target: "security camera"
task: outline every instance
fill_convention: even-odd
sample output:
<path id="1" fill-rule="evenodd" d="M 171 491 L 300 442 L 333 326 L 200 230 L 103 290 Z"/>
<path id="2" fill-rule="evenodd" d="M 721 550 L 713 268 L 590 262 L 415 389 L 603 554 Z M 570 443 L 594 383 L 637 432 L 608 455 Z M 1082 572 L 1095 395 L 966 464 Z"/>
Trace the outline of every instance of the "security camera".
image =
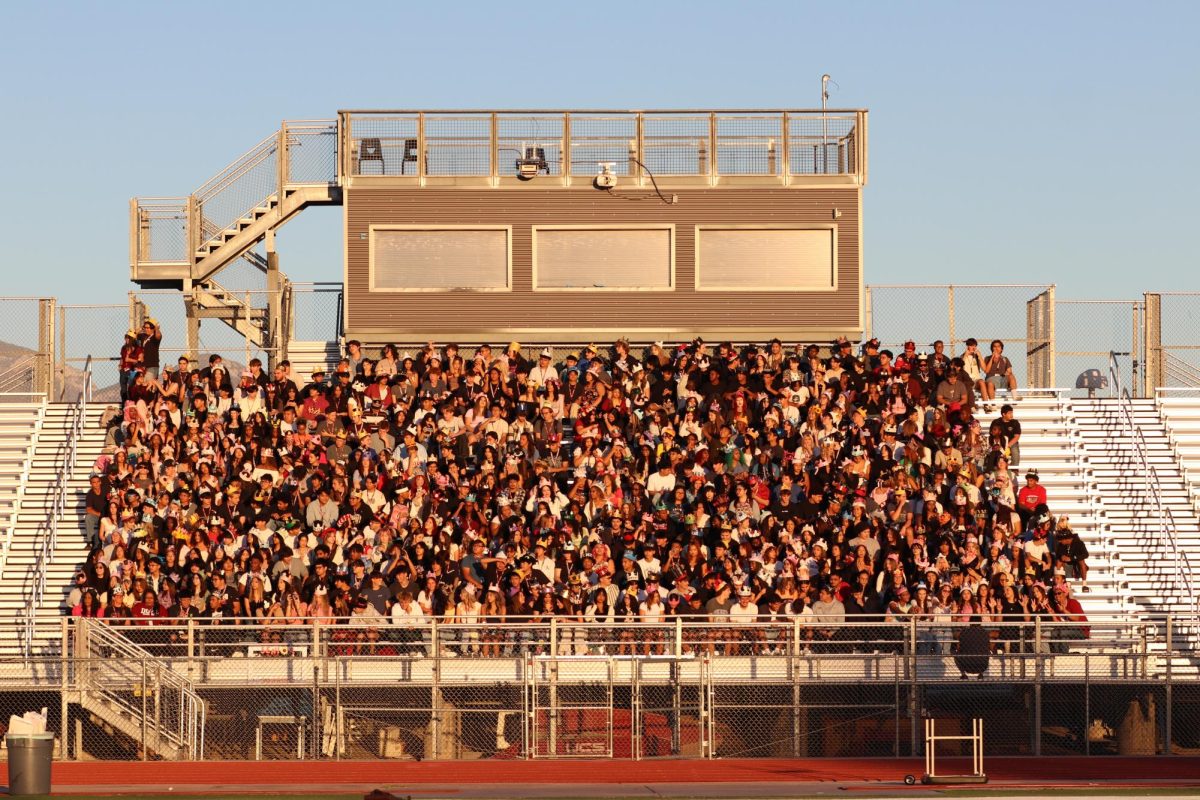
<path id="1" fill-rule="evenodd" d="M 615 166 L 615 162 L 599 162 L 600 172 L 594 180 L 594 185 L 597 189 L 610 190 L 616 187 L 617 183 L 617 177 L 613 170 Z"/>

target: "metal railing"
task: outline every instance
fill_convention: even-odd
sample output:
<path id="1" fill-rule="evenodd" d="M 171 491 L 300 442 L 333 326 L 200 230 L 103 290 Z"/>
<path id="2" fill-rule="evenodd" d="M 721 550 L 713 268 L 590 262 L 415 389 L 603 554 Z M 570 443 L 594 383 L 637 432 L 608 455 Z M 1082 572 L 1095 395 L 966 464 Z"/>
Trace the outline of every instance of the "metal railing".
<path id="1" fill-rule="evenodd" d="M 0 581 L 5 578 L 8 558 L 11 550 L 21 506 L 25 495 L 33 459 L 33 454 L 36 447 L 40 431 L 45 415 L 45 407 L 44 396 L 40 396 L 41 404 L 38 410 L 34 428 L 30 436 L 26 447 L 24 461 L 19 476 L 17 488 L 13 497 L 11 517 L 4 533 L 4 538 L 0 555 Z"/>
<path id="2" fill-rule="evenodd" d="M 294 625 L 243 619 L 112 625 L 93 619 L 64 622 L 62 658 L 0 664 L 0 687 L 62 691 L 62 714 L 51 713 L 51 729 L 61 733 L 64 758 L 246 759 L 509 758 L 838 756 L 869 741 L 875 755 L 919 755 L 921 719 L 988 716 L 998 732 L 989 753 L 1040 755 L 1044 738 L 1056 753 L 1122 752 L 1135 739 L 1131 701 L 1151 709 L 1140 730 L 1153 734 L 1143 754 L 1170 753 L 1196 739 L 1190 720 L 1199 702 L 1194 641 L 1176 639 L 1174 617 L 1091 618 L 1085 625 L 1022 619 L 985 619 L 982 628 L 998 634 L 981 653 L 957 650 L 962 624 L 913 620 L 839 623 L 840 635 L 822 637 L 827 621 L 791 618 L 781 623 L 714 621 L 625 622 L 612 626 L 559 618 L 470 625 L 438 621 L 420 627 L 305 619 Z M 112 728 L 66 735 L 71 701 Z M 637 653 L 617 652 L 625 629 L 633 630 Z"/>
<path id="3" fill-rule="evenodd" d="M 741 177 L 773 177 L 785 182 L 797 176 L 850 175 L 866 181 L 866 110 L 720 110 L 615 111 L 611 110 L 391 111 L 341 111 L 343 176 L 405 176 L 418 179 L 452 177 L 556 179 L 564 183 L 574 176 L 591 178 L 607 163 L 610 173 L 644 184 L 650 179 Z"/>
<path id="4" fill-rule="evenodd" d="M 227 234 L 255 209 L 269 204 L 274 199 L 280 202 L 289 187 L 337 184 L 337 124 L 335 120 L 284 121 L 278 130 L 270 134 L 211 178 L 188 197 L 134 198 L 131 202 L 131 264 L 190 264 L 196 259 L 201 248 Z"/>
<path id="5" fill-rule="evenodd" d="M 1134 420 L 1131 395 L 1122 383 L 1117 353 L 1110 353 L 1108 369 L 1112 395 L 1117 401 L 1117 410 L 1129 440 L 1136 466 L 1140 468 L 1142 475 L 1144 497 L 1152 503 L 1159 541 L 1166 546 L 1173 560 L 1175 587 L 1183 594 L 1188 612 L 1187 618 L 1194 623 L 1197 618 L 1197 598 L 1188 554 L 1179 544 L 1176 522 L 1171 509 L 1162 502 L 1162 485 L 1157 469 L 1148 456 L 1148 448 L 1142 428 Z"/>
<path id="6" fill-rule="evenodd" d="M 36 560 L 33 566 L 33 573 L 27 580 L 27 604 L 24 611 L 22 645 L 23 654 L 29 658 L 32 654 L 37 615 L 45 595 L 48 568 L 56 551 L 59 522 L 67 516 L 68 495 L 76 461 L 78 444 L 85 424 L 87 406 L 91 399 L 92 381 L 90 357 L 83 367 L 83 385 L 78 400 L 71 404 L 67 424 L 68 428 L 65 450 L 53 490 L 48 516 L 41 526 L 41 539 L 36 549 Z"/>
<path id="7" fill-rule="evenodd" d="M 148 654 L 170 660 L 181 673 L 193 676 L 197 685 L 245 678 L 244 660 L 232 673 L 207 672 L 195 665 L 222 659 L 364 657 L 406 656 L 420 660 L 440 658 L 488 660 L 546 656 L 684 656 L 705 653 L 716 656 L 786 655 L 817 659 L 830 655 L 897 653 L 904 655 L 950 655 L 965 624 L 960 621 L 909 617 L 888 621 L 857 621 L 852 615 L 836 622 L 806 615 L 771 622 L 679 616 L 657 623 L 638 619 L 597 622 L 568 617 L 505 617 L 502 623 L 465 623 L 436 618 L 413 624 L 351 618 L 221 618 L 94 621 Z M 997 657 L 1022 654 L 1120 656 L 1171 652 L 1200 663 L 1199 642 L 1172 636 L 1182 620 L 1170 615 L 1093 616 L 1084 622 L 1055 621 L 1043 616 L 996 616 L 989 616 L 981 625 L 992 633 Z"/>
<path id="8" fill-rule="evenodd" d="M 140 728 L 142 758 L 147 759 L 153 742 L 157 752 L 172 751 L 176 759 L 194 761 L 204 758 L 205 704 L 190 680 L 172 670 L 153 654 L 137 646 L 116 629 L 95 620 L 85 620 L 75 631 L 76 641 L 75 654 L 87 659 L 87 668 L 76 671 L 80 691 L 90 694 L 106 710 L 117 711 Z"/>

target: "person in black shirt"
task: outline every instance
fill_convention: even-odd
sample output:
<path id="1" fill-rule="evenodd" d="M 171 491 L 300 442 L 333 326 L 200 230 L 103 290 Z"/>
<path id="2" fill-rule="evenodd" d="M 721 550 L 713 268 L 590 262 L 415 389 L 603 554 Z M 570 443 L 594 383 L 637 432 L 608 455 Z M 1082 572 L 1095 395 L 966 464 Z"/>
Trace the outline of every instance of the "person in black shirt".
<path id="1" fill-rule="evenodd" d="M 138 337 L 138 343 L 141 347 L 143 352 L 142 361 L 147 377 L 156 380 L 159 374 L 160 364 L 160 346 L 162 338 L 162 332 L 154 318 L 147 318 L 143 324 L 141 333 Z"/>

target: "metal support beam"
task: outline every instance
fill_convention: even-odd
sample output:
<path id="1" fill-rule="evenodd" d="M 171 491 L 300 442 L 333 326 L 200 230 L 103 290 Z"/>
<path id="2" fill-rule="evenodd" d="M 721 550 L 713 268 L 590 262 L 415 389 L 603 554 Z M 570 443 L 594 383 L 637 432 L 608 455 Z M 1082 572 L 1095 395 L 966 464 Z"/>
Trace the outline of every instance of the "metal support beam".
<path id="1" fill-rule="evenodd" d="M 1143 333 L 1142 342 L 1144 347 L 1142 397 L 1153 397 L 1155 389 L 1164 385 L 1164 372 L 1161 341 L 1162 326 L 1161 313 L 1161 295 L 1157 293 L 1144 293 Z M 1131 357 L 1137 358 L 1136 351 Z"/>
<path id="2" fill-rule="evenodd" d="M 270 369 L 274 369 L 286 356 L 284 345 L 286 334 L 282 309 L 283 278 L 279 268 L 279 260 L 275 245 L 274 231 L 270 230 L 266 238 L 267 260 L 266 287 L 267 291 L 267 355 Z"/>

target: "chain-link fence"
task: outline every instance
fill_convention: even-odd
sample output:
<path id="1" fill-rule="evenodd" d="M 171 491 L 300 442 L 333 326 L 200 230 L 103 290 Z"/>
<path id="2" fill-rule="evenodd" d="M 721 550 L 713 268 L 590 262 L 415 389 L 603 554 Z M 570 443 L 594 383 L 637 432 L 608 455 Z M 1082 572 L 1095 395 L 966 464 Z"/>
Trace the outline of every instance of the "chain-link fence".
<path id="1" fill-rule="evenodd" d="M 1158 319 L 1160 326 L 1156 342 L 1146 342 L 1147 347 L 1154 347 L 1159 357 L 1157 374 L 1158 386 L 1176 388 L 1189 388 L 1200 387 L 1200 293 L 1193 292 L 1156 293 L 1159 307 Z"/>
<path id="2" fill-rule="evenodd" d="M 55 300 L 51 298 L 12 297 L 0 299 L 0 402 L 10 401 L 25 402 L 32 400 L 36 394 L 52 392 L 52 359 L 54 344 L 54 317 Z"/>
<path id="3" fill-rule="evenodd" d="M 1114 352 L 1122 356 L 1118 360 L 1123 387 L 1138 387 L 1142 361 L 1141 350 L 1142 302 L 1126 301 L 1057 299 L 1055 305 L 1055 334 L 1056 386 L 1067 388 L 1075 387 L 1085 393 L 1098 375 L 1102 384 L 1090 387 L 1100 395 L 1106 395 L 1109 354 Z"/>
<path id="4" fill-rule="evenodd" d="M 990 340 L 999 339 L 1004 343 L 1004 354 L 1010 359 L 1019 387 L 1029 386 L 1028 355 L 1052 344 L 1048 339 L 1031 339 L 1027 325 L 1027 305 L 1037 297 L 1053 287 L 1046 285 L 1010 285 L 990 284 L 968 285 L 877 285 L 868 286 L 865 293 L 866 338 L 879 338 L 881 347 L 899 355 L 906 341 L 914 341 L 918 351 L 933 352 L 935 343 L 941 341 L 946 355 L 959 356 L 964 351 L 966 338 L 976 338 L 980 344 L 980 352 L 987 356 Z"/>
<path id="5" fill-rule="evenodd" d="M 633 654 L 609 651 L 621 629 L 575 622 L 511 622 L 498 626 L 436 624 L 407 628 L 381 623 L 264 624 L 243 619 L 155 626 L 83 628 L 63 645 L 70 658 L 0 662 L 0 714 L 46 709 L 63 757 L 119 759 L 204 757 L 209 760 L 571 758 L 673 758 L 886 757 L 922 755 L 924 719 L 934 719 L 941 735 L 966 734 L 974 717 L 984 719 L 986 755 L 1148 755 L 1186 752 L 1200 744 L 1200 665 L 1190 627 L 1161 620 L 1094 620 L 1089 626 L 996 619 L 981 626 L 844 623 L 830 636 L 824 626 L 793 619 L 782 625 L 636 625 Z"/>

